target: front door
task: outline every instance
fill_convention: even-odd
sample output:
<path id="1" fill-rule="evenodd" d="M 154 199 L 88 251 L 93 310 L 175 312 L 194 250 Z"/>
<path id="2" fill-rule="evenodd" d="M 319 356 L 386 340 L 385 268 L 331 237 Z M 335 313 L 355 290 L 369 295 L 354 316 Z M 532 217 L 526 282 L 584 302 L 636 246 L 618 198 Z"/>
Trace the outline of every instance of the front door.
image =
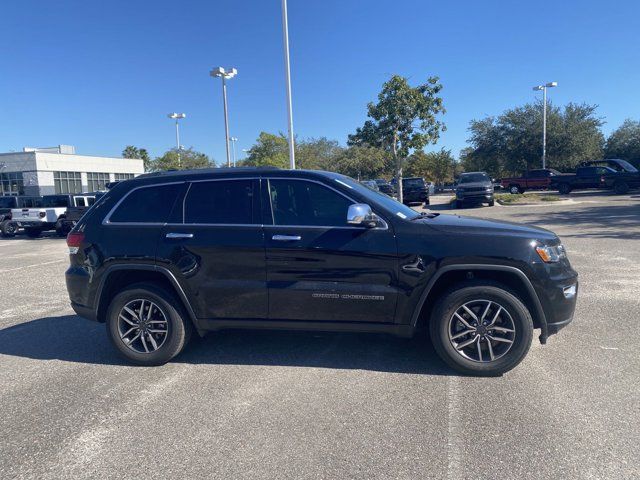
<path id="1" fill-rule="evenodd" d="M 264 241 L 259 209 L 258 180 L 238 178 L 194 182 L 190 184 L 183 203 L 173 210 L 177 215 L 164 229 L 158 246 L 157 263 L 170 269 L 186 292 L 197 317 L 204 319 L 267 319 L 267 298 Z"/>
<path id="2" fill-rule="evenodd" d="M 335 321 L 352 322 L 380 322 L 393 323 L 397 297 L 397 247 L 391 227 L 369 228 L 348 225 L 346 221 L 348 206 L 355 202 L 336 190 L 316 181 L 289 178 L 285 179 L 268 179 L 263 181 L 264 203 L 269 205 L 264 218 L 269 298 L 269 319 L 276 320 Z"/>

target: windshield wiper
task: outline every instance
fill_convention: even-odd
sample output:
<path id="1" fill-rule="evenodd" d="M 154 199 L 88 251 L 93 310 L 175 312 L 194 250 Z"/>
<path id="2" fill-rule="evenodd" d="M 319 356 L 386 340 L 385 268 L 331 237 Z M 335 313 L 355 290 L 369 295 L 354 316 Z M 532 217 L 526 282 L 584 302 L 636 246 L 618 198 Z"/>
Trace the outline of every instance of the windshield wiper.
<path id="1" fill-rule="evenodd" d="M 412 218 L 411 220 L 414 220 L 424 218 L 434 218 L 440 215 L 440 213 L 432 212 L 419 212 L 417 216 Z"/>

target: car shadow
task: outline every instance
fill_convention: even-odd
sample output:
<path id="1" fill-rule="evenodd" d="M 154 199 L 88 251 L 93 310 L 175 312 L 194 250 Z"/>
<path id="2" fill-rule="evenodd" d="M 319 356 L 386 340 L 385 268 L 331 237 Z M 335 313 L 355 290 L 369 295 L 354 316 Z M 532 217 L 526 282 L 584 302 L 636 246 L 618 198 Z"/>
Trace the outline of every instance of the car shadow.
<path id="1" fill-rule="evenodd" d="M 298 332 L 261 330 L 225 330 L 211 333 L 203 338 L 195 337 L 180 355 L 172 362 L 193 364 L 234 365 L 288 366 L 339 369 L 358 369 L 382 372 L 435 375 L 458 375 L 438 358 L 428 340 L 422 335 L 408 340 L 389 335 L 373 334 Z M 39 360 L 57 360 L 81 363 L 119 366 L 128 364 L 109 343 L 104 324 L 90 322 L 74 315 L 41 318 L 0 330 L 0 354 Z"/>

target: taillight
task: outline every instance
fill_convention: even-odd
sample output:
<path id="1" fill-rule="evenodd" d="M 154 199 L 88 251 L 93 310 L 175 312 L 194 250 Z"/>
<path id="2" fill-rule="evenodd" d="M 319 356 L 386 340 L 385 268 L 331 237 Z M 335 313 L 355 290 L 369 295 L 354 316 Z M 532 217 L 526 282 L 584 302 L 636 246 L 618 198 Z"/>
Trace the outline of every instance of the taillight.
<path id="1" fill-rule="evenodd" d="M 44 218 L 46 216 L 46 212 L 39 212 L 39 216 L 40 218 Z"/>
<path id="2" fill-rule="evenodd" d="M 69 249 L 69 254 L 72 255 L 76 254 L 78 252 L 79 248 L 84 241 L 84 233 L 80 232 L 72 232 L 68 234 L 66 241 Z"/>

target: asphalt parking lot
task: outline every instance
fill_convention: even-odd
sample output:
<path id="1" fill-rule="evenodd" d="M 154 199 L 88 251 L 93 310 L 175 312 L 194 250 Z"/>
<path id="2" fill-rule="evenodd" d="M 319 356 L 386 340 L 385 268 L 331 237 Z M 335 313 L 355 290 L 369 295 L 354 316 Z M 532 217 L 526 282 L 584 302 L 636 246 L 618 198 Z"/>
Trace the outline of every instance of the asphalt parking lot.
<path id="1" fill-rule="evenodd" d="M 128 367 L 108 345 L 103 326 L 75 317 L 68 304 L 63 274 L 68 262 L 64 240 L 49 235 L 39 239 L 0 239 L 0 478 L 640 478 L 640 193 L 625 196 L 572 194 L 573 203 L 446 210 L 445 197 L 435 197 L 433 209 L 444 212 L 543 225 L 561 235 L 582 284 L 574 322 L 544 346 L 535 343 L 522 365 L 500 378 L 461 378 L 441 363 L 424 339 L 400 339 L 376 335 L 286 333 L 286 332 L 219 332 L 196 340 L 172 363 L 158 368 Z"/>

